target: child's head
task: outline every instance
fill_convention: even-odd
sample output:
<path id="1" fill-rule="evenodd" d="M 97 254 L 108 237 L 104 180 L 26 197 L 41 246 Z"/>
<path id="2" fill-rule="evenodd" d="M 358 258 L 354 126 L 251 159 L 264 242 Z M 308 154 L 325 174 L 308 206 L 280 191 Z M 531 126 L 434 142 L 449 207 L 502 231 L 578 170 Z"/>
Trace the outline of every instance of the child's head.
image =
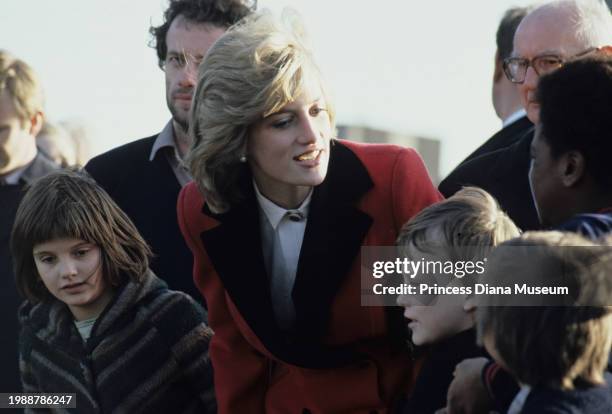
<path id="1" fill-rule="evenodd" d="M 612 164 L 609 159 L 612 148 L 610 133 L 612 127 L 612 56 L 600 54 L 569 62 L 561 68 L 541 78 L 537 88 L 537 99 L 540 105 L 540 122 L 536 127 L 535 135 L 531 145 L 531 159 L 530 180 L 534 198 L 541 222 L 546 226 L 556 226 L 579 213 L 590 213 L 609 206 L 612 199 Z"/>
<path id="2" fill-rule="evenodd" d="M 21 294 L 33 302 L 44 301 L 54 296 L 70 305 L 70 301 L 83 302 L 92 300 L 128 279 L 140 281 L 147 271 L 150 250 L 131 221 L 109 196 L 84 171 L 64 170 L 51 173 L 35 182 L 25 195 L 19 207 L 12 232 L 11 247 L 14 261 L 17 287 Z"/>
<path id="3" fill-rule="evenodd" d="M 560 268 L 567 283 L 576 286 L 576 297 L 566 306 L 503 306 L 509 299 L 499 295 L 492 295 L 487 298 L 487 306 L 479 306 L 477 313 L 477 326 L 478 336 L 492 356 L 521 382 L 533 386 L 542 385 L 571 390 L 577 384 L 599 384 L 603 382 L 603 372 L 608 361 L 612 339 L 612 309 L 609 305 L 612 292 L 608 276 L 612 271 L 612 257 L 608 251 L 576 234 L 556 232 L 531 232 L 505 243 L 490 255 L 487 270 L 491 277 L 521 274 L 526 278 L 536 277 L 558 276 Z"/>
<path id="4" fill-rule="evenodd" d="M 422 256 L 428 260 L 475 262 L 483 259 L 492 248 L 503 241 L 518 235 L 519 230 L 509 217 L 501 210 L 495 199 L 484 190 L 473 187 L 466 187 L 448 199 L 426 208 L 406 223 L 401 231 L 397 242 L 400 254 L 412 260 L 419 260 Z M 473 326 L 472 316 L 464 310 L 465 295 L 440 295 L 434 303 L 425 303 L 416 295 L 400 295 L 397 303 L 405 308 L 405 317 L 410 320 L 409 326 L 412 332 L 412 341 L 417 345 L 433 343 L 460 332 Z M 453 275 L 445 277 L 447 281 L 453 279 Z M 419 306 L 431 304 L 435 306 Z"/>

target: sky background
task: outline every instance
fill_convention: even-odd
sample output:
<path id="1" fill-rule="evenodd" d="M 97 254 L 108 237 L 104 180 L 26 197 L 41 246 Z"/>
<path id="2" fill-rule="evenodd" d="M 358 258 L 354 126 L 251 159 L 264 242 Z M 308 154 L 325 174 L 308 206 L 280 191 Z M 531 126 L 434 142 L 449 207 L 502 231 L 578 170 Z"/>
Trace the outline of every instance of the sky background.
<path id="1" fill-rule="evenodd" d="M 339 123 L 365 126 L 405 134 L 436 138 L 442 142 L 440 173 L 444 176 L 466 155 L 501 127 L 501 122 L 495 115 L 491 102 L 491 84 L 495 46 L 495 30 L 506 8 L 527 5 L 533 1 L 515 0 L 422 1 L 412 0 L 259 0 L 259 7 L 280 11 L 284 7 L 292 7 L 301 14 L 319 65 L 335 99 Z M 160 24 L 167 0 L 2 0 L 3 11 L 0 17 L 0 46 L 26 61 L 38 72 L 45 90 L 47 116 L 52 121 L 75 120 L 88 126 L 93 155 L 130 141 L 158 133 L 170 117 L 165 102 L 163 72 L 158 68 L 154 50 L 148 47 L 150 24 Z"/>

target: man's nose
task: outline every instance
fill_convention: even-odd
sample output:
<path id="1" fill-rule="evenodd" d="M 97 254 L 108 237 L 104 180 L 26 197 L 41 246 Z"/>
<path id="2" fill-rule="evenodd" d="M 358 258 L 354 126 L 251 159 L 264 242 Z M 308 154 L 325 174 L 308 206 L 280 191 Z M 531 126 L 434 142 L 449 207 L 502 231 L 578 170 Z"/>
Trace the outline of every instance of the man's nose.
<path id="1" fill-rule="evenodd" d="M 536 72 L 531 65 L 527 68 L 525 76 L 524 85 L 529 88 L 534 89 L 536 88 L 539 80 L 539 76 Z"/>
<path id="2" fill-rule="evenodd" d="M 185 65 L 181 70 L 180 74 L 179 85 L 182 87 L 195 87 L 197 80 L 198 68 L 198 64 L 189 60 L 188 60 Z"/>

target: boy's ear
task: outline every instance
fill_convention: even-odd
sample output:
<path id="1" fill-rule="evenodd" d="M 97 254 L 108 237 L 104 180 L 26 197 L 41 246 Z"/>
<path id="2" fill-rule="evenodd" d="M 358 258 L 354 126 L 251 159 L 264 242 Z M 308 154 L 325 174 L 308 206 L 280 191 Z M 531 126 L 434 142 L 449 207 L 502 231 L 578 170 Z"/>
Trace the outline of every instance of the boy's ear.
<path id="1" fill-rule="evenodd" d="M 43 112 L 39 111 L 30 118 L 29 134 L 36 138 L 42 128 L 44 121 L 44 116 Z"/>
<path id="2" fill-rule="evenodd" d="M 561 156 L 561 163 L 559 163 L 561 181 L 565 187 L 574 187 L 584 177 L 586 170 L 585 159 L 582 153 L 575 151 L 569 151 Z"/>

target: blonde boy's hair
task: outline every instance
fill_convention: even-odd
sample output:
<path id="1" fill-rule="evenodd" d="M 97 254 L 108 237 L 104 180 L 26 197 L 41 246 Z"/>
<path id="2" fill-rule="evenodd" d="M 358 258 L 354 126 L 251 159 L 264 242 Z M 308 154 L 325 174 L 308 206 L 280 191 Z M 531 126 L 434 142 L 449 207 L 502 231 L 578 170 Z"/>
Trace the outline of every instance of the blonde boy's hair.
<path id="1" fill-rule="evenodd" d="M 565 277 L 571 279 L 570 283 L 576 286 L 576 298 L 567 306 L 503 306 L 506 299 L 501 295 L 490 295 L 486 306 L 477 307 L 477 332 L 481 341 L 489 334 L 503 364 L 513 373 L 520 382 L 533 386 L 544 385 L 570 390 L 579 383 L 595 385 L 604 383 L 603 374 L 608 361 L 612 342 L 612 308 L 608 306 L 612 292 L 609 275 L 612 270 L 612 257 L 609 250 L 576 234 L 556 232 L 529 232 L 520 237 L 505 243 L 491 254 L 488 261 L 487 270 L 492 278 L 508 275 L 522 274 L 528 277 L 531 272 L 546 277 L 546 272 L 557 274 L 561 268 Z M 527 262 L 529 269 L 524 269 Z"/>
<path id="2" fill-rule="evenodd" d="M 23 61 L 16 58 L 4 50 L 0 50 L 0 95 L 7 92 L 18 116 L 22 122 L 30 120 L 38 113 L 42 112 L 44 102 L 42 88 L 36 75 L 30 66 Z"/>
<path id="3" fill-rule="evenodd" d="M 473 260 L 483 258 L 494 247 L 505 240 L 518 236 L 520 231 L 511 219 L 503 212 L 494 198 L 484 190 L 476 187 L 465 187 L 448 199 L 428 207 L 423 210 L 403 226 L 397 241 L 401 254 L 408 255 L 411 249 L 422 252 L 446 255 L 448 260 Z"/>

